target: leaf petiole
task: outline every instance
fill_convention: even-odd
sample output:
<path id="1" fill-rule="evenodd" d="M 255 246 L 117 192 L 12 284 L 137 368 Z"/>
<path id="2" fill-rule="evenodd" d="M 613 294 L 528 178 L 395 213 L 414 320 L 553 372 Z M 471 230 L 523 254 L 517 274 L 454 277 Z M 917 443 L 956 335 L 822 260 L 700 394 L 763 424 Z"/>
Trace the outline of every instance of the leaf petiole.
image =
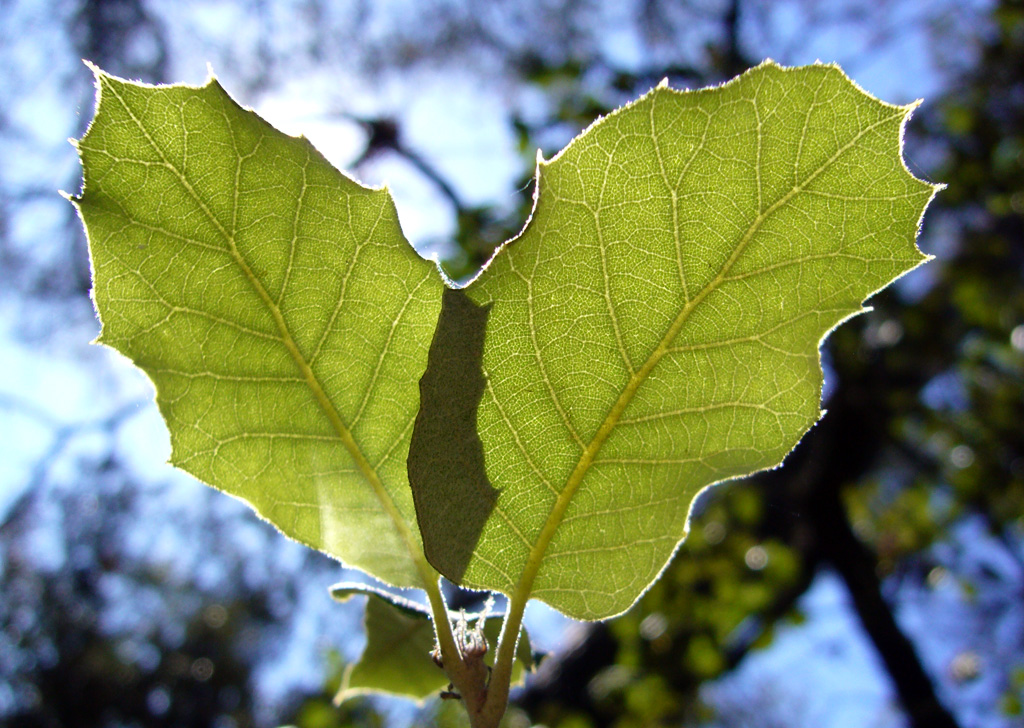
<path id="1" fill-rule="evenodd" d="M 499 639 L 493 672 L 491 674 L 488 688 L 485 708 L 489 714 L 498 715 L 495 726 L 506 710 L 511 682 L 512 669 L 520 636 L 522 620 L 528 597 L 517 590 L 509 599 L 508 609 Z"/>

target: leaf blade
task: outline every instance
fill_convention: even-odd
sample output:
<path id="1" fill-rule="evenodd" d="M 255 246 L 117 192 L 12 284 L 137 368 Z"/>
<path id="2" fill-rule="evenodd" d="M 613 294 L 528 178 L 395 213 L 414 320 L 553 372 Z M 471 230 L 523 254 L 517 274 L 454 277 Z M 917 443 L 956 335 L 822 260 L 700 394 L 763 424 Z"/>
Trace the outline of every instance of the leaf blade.
<path id="1" fill-rule="evenodd" d="M 116 79 L 97 70 L 98 100 L 95 119 L 79 144 L 86 181 L 76 202 L 88 232 L 94 275 L 94 298 L 102 325 L 99 340 L 133 359 L 155 383 L 158 404 L 172 434 L 172 464 L 245 501 L 289 536 L 399 586 L 422 586 L 421 552 L 403 461 L 419 397 L 408 371 L 423 368 L 442 289 L 432 264 L 419 258 L 403 238 L 392 201 L 385 190 L 367 190 L 338 172 L 304 139 L 287 137 L 236 104 L 212 78 L 204 87 L 148 87 Z"/>
<path id="2" fill-rule="evenodd" d="M 817 346 L 832 328 L 859 311 L 865 298 L 926 259 L 913 242 L 921 216 L 936 188 L 912 177 L 903 164 L 899 140 L 910 108 L 883 104 L 858 89 L 834 66 L 783 69 L 769 62 L 718 89 L 679 93 L 662 87 L 598 122 L 549 162 L 539 162 L 534 214 L 521 235 L 503 247 L 466 291 L 480 305 L 492 305 L 483 363 L 488 382 L 478 414 L 490 480 L 501 491 L 462 584 L 539 598 L 575 618 L 600 619 L 625 611 L 657 576 L 685 535 L 692 498 L 709 484 L 777 465 L 819 416 L 821 375 Z"/>

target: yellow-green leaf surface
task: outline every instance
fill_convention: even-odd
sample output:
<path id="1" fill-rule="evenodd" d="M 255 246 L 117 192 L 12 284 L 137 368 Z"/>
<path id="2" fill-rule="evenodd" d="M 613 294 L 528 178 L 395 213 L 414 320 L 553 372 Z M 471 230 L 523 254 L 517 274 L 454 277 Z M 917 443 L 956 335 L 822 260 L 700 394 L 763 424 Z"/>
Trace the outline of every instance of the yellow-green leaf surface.
<path id="1" fill-rule="evenodd" d="M 345 601 L 354 596 L 368 596 L 364 620 L 367 643 L 358 661 L 348 665 L 342 677 L 342 683 L 336 698 L 337 703 L 362 695 L 383 693 L 402 696 L 421 702 L 437 695 L 448 683 L 448 678 L 430 656 L 435 644 L 434 630 L 427 610 L 417 604 L 366 585 L 341 583 L 331 587 L 331 594 L 339 601 Z M 512 685 L 520 685 L 534 665 L 529 638 L 524 630 L 517 645 L 515 663 L 512 673 Z M 487 665 L 493 665 L 494 653 L 501 627 L 501 617 L 485 617 L 483 634 L 492 648 L 484 658 Z M 460 617 L 473 630 L 481 614 Z"/>
<path id="2" fill-rule="evenodd" d="M 789 69 L 767 62 L 721 87 L 685 93 L 662 86 L 594 124 L 551 161 L 538 164 L 538 190 L 532 218 L 520 236 L 504 246 L 466 292 L 477 305 L 490 306 L 481 362 L 486 382 L 477 414 L 488 480 L 500 493 L 469 560 L 447 575 L 465 585 L 540 599 L 570 616 L 589 620 L 610 617 L 627 609 L 659 574 L 685 534 L 692 500 L 707 485 L 777 465 L 819 417 L 822 379 L 818 348 L 827 331 L 861 310 L 864 299 L 926 260 L 914 243 L 921 217 L 936 188 L 910 175 L 901 158 L 902 127 L 913 107 L 884 104 L 856 87 L 837 67 L 821 65 Z"/>
<path id="3" fill-rule="evenodd" d="M 98 98 L 95 119 L 78 145 L 84 169 L 84 188 L 76 201 L 88 233 L 94 276 L 94 299 L 103 326 L 99 341 L 123 353 L 145 371 L 156 386 L 158 404 L 171 432 L 172 464 L 245 501 L 287 535 L 398 586 L 421 586 L 422 554 L 406 472 L 408 444 L 418 405 L 418 385 L 439 310 L 442 286 L 433 264 L 419 258 L 403 237 L 389 193 L 364 188 L 334 169 L 304 138 L 291 138 L 236 104 L 213 78 L 204 87 L 140 85 L 97 72 Z"/>

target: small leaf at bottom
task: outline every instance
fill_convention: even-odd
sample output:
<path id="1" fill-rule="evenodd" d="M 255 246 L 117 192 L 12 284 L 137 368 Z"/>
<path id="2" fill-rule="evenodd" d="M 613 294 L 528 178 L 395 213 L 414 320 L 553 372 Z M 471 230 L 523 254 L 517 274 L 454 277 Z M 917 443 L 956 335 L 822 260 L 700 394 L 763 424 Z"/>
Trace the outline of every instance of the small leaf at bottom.
<path id="1" fill-rule="evenodd" d="M 368 596 L 364 621 L 367 638 L 366 648 L 356 663 L 349 665 L 343 676 L 341 687 L 334 700 L 339 704 L 357 696 L 371 694 L 392 694 L 423 702 L 447 686 L 448 679 L 443 670 L 434 663 L 430 655 L 435 643 L 433 626 L 427 613 L 414 604 L 386 592 L 363 585 L 340 584 L 331 588 L 332 595 L 341 600 L 364 593 Z M 527 671 L 533 671 L 534 661 L 529 638 L 523 629 L 517 648 L 512 677 L 512 685 L 521 684 Z M 490 648 L 485 662 L 492 666 L 502 622 L 501 617 L 490 617 L 483 630 Z M 467 615 L 467 620 L 475 620 L 477 615 Z"/>

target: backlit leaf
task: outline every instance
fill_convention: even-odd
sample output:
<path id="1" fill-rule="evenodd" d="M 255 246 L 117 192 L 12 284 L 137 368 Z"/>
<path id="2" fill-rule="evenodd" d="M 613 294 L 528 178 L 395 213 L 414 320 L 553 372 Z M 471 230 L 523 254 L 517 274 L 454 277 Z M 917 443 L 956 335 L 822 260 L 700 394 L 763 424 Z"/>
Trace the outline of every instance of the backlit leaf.
<path id="1" fill-rule="evenodd" d="M 465 293 L 488 312 L 481 367 L 486 382 L 477 413 L 487 481 L 500 493 L 469 552 L 445 546 L 443 508 L 419 508 L 443 489 L 428 480 L 413 480 L 428 557 L 447 577 L 467 586 L 538 598 L 574 618 L 603 619 L 626 610 L 657 577 L 685 535 L 694 496 L 707 485 L 776 466 L 821 415 L 820 342 L 834 326 L 862 310 L 864 299 L 926 260 L 914 243 L 920 219 L 936 188 L 911 176 L 901 160 L 902 128 L 913 106 L 892 106 L 866 95 L 834 65 L 786 69 L 768 62 L 721 87 L 685 93 L 662 86 L 596 123 L 550 161 L 539 161 L 535 211 L 522 234 L 502 247 Z M 458 500 L 449 503 L 447 520 L 458 516 Z"/>
<path id="2" fill-rule="evenodd" d="M 412 556 L 421 550 L 406 473 L 408 444 L 418 405 L 418 384 L 440 306 L 442 286 L 433 264 L 420 258 L 404 239 L 388 191 L 365 189 L 333 168 L 304 138 L 288 137 L 233 101 L 213 78 L 202 88 L 179 86 L 150 87 L 120 80 L 96 70 L 99 94 L 95 119 L 78 145 L 84 168 L 84 188 L 76 202 L 88 232 L 94 277 L 94 300 L 103 326 L 99 341 L 120 351 L 145 371 L 155 384 L 159 408 L 171 432 L 172 464 L 245 501 L 287 535 L 398 586 L 423 585 Z"/>

